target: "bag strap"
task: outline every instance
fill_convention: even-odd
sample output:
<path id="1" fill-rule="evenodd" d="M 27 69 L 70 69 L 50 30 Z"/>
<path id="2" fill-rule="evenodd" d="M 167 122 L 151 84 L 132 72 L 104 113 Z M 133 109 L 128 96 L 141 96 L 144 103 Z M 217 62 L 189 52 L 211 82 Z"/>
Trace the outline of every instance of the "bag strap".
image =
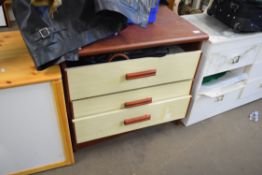
<path id="1" fill-rule="evenodd" d="M 119 53 L 112 55 L 108 60 L 108 62 L 111 62 L 115 59 L 120 57 L 121 58 L 126 59 L 124 60 L 129 60 L 130 59 L 126 54 L 120 53 Z"/>

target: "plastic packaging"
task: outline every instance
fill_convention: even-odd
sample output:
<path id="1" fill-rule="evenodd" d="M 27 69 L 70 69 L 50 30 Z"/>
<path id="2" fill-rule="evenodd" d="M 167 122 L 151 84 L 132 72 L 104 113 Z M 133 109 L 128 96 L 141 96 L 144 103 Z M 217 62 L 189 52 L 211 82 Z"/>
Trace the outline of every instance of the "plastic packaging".
<path id="1" fill-rule="evenodd" d="M 150 11 L 150 14 L 148 19 L 148 23 L 150 24 L 155 22 L 156 21 L 157 13 L 159 8 L 160 0 L 157 0 L 156 6 L 152 7 Z M 128 22 L 129 24 L 133 24 L 133 23 L 130 19 Z"/>
<path id="2" fill-rule="evenodd" d="M 260 112 L 258 111 L 252 111 L 254 112 L 250 113 L 249 117 L 250 121 L 258 122 L 260 117 Z"/>

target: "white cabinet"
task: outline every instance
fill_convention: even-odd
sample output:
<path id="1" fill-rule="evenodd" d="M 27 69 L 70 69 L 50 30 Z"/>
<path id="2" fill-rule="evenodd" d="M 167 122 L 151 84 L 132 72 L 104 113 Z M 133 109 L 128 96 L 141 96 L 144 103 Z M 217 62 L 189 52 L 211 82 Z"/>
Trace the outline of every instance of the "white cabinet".
<path id="1" fill-rule="evenodd" d="M 209 40 L 205 42 L 202 47 L 203 54 L 199 69 L 197 73 L 196 80 L 193 86 L 193 97 L 191 107 L 186 118 L 182 122 L 187 126 L 188 126 L 226 111 L 253 101 L 262 98 L 262 73 L 261 69 L 262 65 L 262 33 L 240 34 L 235 33 L 229 28 L 214 18 L 205 14 L 199 14 L 197 15 L 192 15 L 184 16 L 182 17 L 195 25 L 205 32 L 209 34 Z M 210 82 L 206 82 L 207 79 L 214 79 Z M 222 77 L 217 77 L 220 73 Z"/>
<path id="2" fill-rule="evenodd" d="M 30 174 L 50 169 L 72 164 L 74 161 L 70 136 L 65 106 L 63 88 L 59 66 L 55 66 L 39 72 L 35 70 L 32 60 L 27 51 L 19 32 L 1 32 L 0 39 L 3 44 L 0 48 L 1 57 L 0 58 L 0 175 L 13 174 Z"/>
<path id="3" fill-rule="evenodd" d="M 63 141 L 60 132 L 59 124 L 52 86 L 50 83 L 43 83 L 6 89 L 0 90 L 0 158 L 0 174 L 2 175 L 27 170 L 33 167 L 40 167 L 65 161 L 66 157 L 63 146 Z"/>

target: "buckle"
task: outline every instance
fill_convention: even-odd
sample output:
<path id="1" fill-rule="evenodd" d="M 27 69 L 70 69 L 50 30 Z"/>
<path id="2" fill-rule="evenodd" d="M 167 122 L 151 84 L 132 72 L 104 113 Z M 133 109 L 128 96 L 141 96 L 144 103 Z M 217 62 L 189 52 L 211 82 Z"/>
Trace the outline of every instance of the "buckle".
<path id="1" fill-rule="evenodd" d="M 50 30 L 46 27 L 41 29 L 40 28 L 39 32 L 41 36 L 43 39 L 47 38 L 50 34 Z"/>

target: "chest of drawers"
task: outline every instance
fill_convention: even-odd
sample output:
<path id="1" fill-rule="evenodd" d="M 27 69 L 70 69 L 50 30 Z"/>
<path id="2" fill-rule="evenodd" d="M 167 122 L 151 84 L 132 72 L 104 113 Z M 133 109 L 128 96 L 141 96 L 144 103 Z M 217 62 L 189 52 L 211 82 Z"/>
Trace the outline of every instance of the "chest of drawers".
<path id="1" fill-rule="evenodd" d="M 72 100 L 74 112 L 74 117 L 73 121 L 76 133 L 77 143 L 80 143 L 94 139 L 112 135 L 166 122 L 182 118 L 185 116 L 190 99 L 190 90 L 192 82 L 200 56 L 200 51 L 196 51 L 186 53 L 170 55 L 159 58 L 144 58 L 133 60 L 110 63 L 88 66 L 84 66 L 66 69 L 68 79 L 70 96 Z M 142 72 L 149 72 L 154 69 L 154 74 L 149 75 L 145 74 L 134 79 L 128 79 L 128 75 L 136 75 Z M 131 124 L 125 124 L 125 120 L 137 120 Z M 146 120 L 140 120 L 141 116 L 151 116 Z M 104 71 L 108 73 L 99 72 Z"/>
<path id="2" fill-rule="evenodd" d="M 194 15 L 184 16 L 184 18 L 204 31 L 209 34 L 209 40 L 203 43 L 202 49 L 203 53 L 201 61 L 201 66 L 197 74 L 197 78 L 194 85 L 193 92 L 193 101 L 187 118 L 183 120 L 184 124 L 188 126 L 226 111 L 253 101 L 262 98 L 261 83 L 262 74 L 261 70 L 262 54 L 261 50 L 262 46 L 262 33 L 242 34 L 233 33 L 232 30 L 214 18 L 204 14 L 200 14 L 198 15 Z M 226 71 L 225 76 L 213 81 L 209 83 L 205 83 L 206 78 L 210 78 L 210 76 L 215 76 Z"/>
<path id="3" fill-rule="evenodd" d="M 176 120 L 184 118 L 186 114 L 191 98 L 191 87 L 199 61 L 201 52 L 200 48 L 202 41 L 208 39 L 207 35 L 180 18 L 164 7 L 160 7 L 158 21 L 154 24 L 145 29 L 140 28 L 136 26 L 131 26 L 117 36 L 97 43 L 80 50 L 80 56 L 86 56 L 104 54 L 113 54 L 140 49 L 159 47 L 176 46 L 185 50 L 179 53 L 174 53 L 161 57 L 150 57 L 107 63 L 88 65 L 82 65 L 74 67 L 66 66 L 63 68 L 66 82 L 65 87 L 68 93 L 68 102 L 71 127 L 72 132 L 75 137 L 74 144 L 76 148 L 95 140 L 131 131 Z M 183 31 L 179 29 L 167 30 L 181 25 L 188 29 Z M 89 59 L 83 57 L 79 59 Z M 198 30 L 197 34 L 193 32 Z"/>

